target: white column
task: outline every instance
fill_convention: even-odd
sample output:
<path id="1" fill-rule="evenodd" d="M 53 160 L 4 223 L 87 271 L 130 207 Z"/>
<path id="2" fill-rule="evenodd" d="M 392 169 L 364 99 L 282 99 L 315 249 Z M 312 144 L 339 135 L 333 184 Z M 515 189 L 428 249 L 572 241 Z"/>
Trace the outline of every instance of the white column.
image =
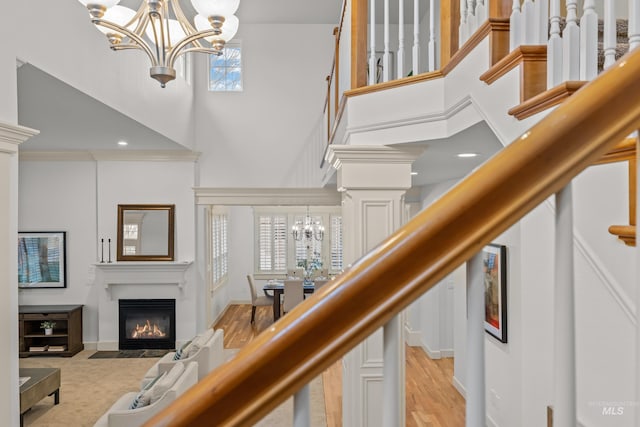
<path id="1" fill-rule="evenodd" d="M 337 189 L 342 192 L 343 239 L 344 261 L 347 265 L 367 253 L 402 224 L 404 211 L 404 194 L 411 186 L 411 163 L 422 153 L 422 149 L 401 150 L 382 146 L 355 146 L 333 145 L 329 147 L 328 160 L 337 169 Z M 343 358 L 343 426 L 400 426 L 405 425 L 404 378 L 404 343 L 401 318 L 397 317 L 384 326 L 384 334 L 379 330 L 366 339 Z"/>
<path id="2" fill-rule="evenodd" d="M 523 28 L 521 11 L 520 0 L 513 0 L 512 7 L 512 12 L 510 16 L 510 52 L 522 44 L 522 34 Z"/>
<path id="3" fill-rule="evenodd" d="M 405 77 L 404 68 L 405 48 L 404 41 L 404 0 L 398 0 L 399 19 L 398 26 L 398 39 L 399 43 L 398 48 L 397 55 L 396 78 L 401 78 Z"/>
<path id="4" fill-rule="evenodd" d="M 375 55 L 376 45 L 376 34 L 375 27 L 376 21 L 375 4 L 375 0 L 370 0 L 369 10 L 370 16 L 370 22 L 369 26 L 370 34 L 369 47 L 370 51 L 369 64 L 369 73 L 368 84 L 372 85 L 376 83 L 377 69 L 376 59 Z"/>
<path id="5" fill-rule="evenodd" d="M 562 53 L 563 55 L 563 46 L 562 39 L 560 36 L 560 22 L 561 18 L 560 13 L 560 0 L 551 0 L 550 7 L 550 36 L 548 41 L 547 56 L 547 88 L 549 89 L 561 83 L 562 82 L 563 62 Z"/>
<path id="6" fill-rule="evenodd" d="M 384 0 L 384 42 L 383 65 L 383 81 L 385 82 L 389 81 L 391 77 L 389 72 L 390 68 L 389 42 L 389 31 L 390 33 L 389 24 L 389 0 Z"/>
<path id="7" fill-rule="evenodd" d="M 294 396 L 294 414 L 293 427 L 308 427 L 311 425 L 310 404 L 310 387 L 308 383 L 298 391 Z"/>
<path id="8" fill-rule="evenodd" d="M 584 11 L 580 21 L 580 80 L 591 80 L 596 77 L 597 73 L 598 22 L 598 17 L 595 8 L 595 0 L 585 0 L 584 5 Z M 607 36 L 606 11 L 605 13 L 605 41 Z M 614 47 L 613 51 L 615 55 L 615 17 L 614 20 Z M 605 42 L 605 55 L 606 53 L 606 40 Z M 608 1 L 611 3 L 614 1 Z"/>
<path id="9" fill-rule="evenodd" d="M 563 32 L 562 41 L 563 39 L 563 81 L 576 80 L 580 79 L 580 72 L 579 68 L 580 62 L 579 58 L 580 50 L 580 30 L 578 25 L 577 10 L 577 0 L 567 0 L 566 5 L 567 11 L 566 26 Z"/>
<path id="10" fill-rule="evenodd" d="M 435 71 L 436 67 L 436 57 L 435 34 L 435 0 L 429 0 L 429 30 L 428 53 L 428 71 Z"/>
<path id="11" fill-rule="evenodd" d="M 466 427 L 484 427 L 486 418 L 485 407 L 485 339 L 484 322 L 485 318 L 483 260 L 481 252 L 470 259 L 467 263 L 467 375 L 466 402 Z"/>
<path id="12" fill-rule="evenodd" d="M 575 332 L 573 229 L 572 183 L 556 194 L 555 253 L 554 316 L 554 426 L 576 426 L 577 417 L 576 407 Z"/>
<path id="13" fill-rule="evenodd" d="M 0 340 L 3 344 L 3 349 L 0 353 L 0 407 L 0 414 L 3 414 L 3 425 L 19 426 L 18 353 L 18 310 L 17 257 L 18 203 L 18 145 L 39 132 L 24 127 L 5 124 L 0 122 L 0 283 L 2 287 L 0 302 L 0 315 L 2 326 L 0 330 Z"/>
<path id="14" fill-rule="evenodd" d="M 413 29 L 413 37 L 414 35 L 412 54 L 412 72 L 414 76 L 420 74 L 419 65 L 419 37 L 420 33 L 419 22 L 419 0 L 414 0 L 413 14 L 414 18 Z"/>
<path id="15" fill-rule="evenodd" d="M 604 30 L 603 38 L 604 60 L 604 69 L 608 68 L 615 63 L 615 55 L 617 40 L 617 34 L 615 8 L 615 2 L 612 0 L 605 0 L 604 5 Z"/>
<path id="16" fill-rule="evenodd" d="M 629 42 L 629 50 L 633 50 L 640 45 L 640 5 L 638 0 L 629 0 L 628 6 L 629 16 L 628 34 Z"/>

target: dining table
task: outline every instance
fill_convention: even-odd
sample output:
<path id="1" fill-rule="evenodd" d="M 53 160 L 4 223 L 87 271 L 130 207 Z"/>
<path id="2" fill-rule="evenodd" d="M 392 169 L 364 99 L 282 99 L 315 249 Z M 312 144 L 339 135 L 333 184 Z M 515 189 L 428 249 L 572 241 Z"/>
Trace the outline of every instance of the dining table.
<path id="1" fill-rule="evenodd" d="M 268 296 L 270 292 L 273 292 L 273 309 L 274 321 L 278 320 L 281 316 L 281 297 L 284 292 L 284 281 L 280 280 L 269 280 L 263 287 L 264 291 Z M 309 294 L 315 292 L 315 286 L 313 281 L 303 281 L 303 290 L 305 294 Z"/>

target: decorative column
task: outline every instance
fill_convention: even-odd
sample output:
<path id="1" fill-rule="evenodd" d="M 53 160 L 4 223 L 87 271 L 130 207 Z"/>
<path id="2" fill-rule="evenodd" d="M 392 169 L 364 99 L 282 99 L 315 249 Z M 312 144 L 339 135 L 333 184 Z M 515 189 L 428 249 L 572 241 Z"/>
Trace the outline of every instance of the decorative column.
<path id="1" fill-rule="evenodd" d="M 343 253 L 345 266 L 350 264 L 373 248 L 402 224 L 405 192 L 411 187 L 411 165 L 424 149 L 403 150 L 382 146 L 355 146 L 333 145 L 329 147 L 328 160 L 337 171 L 337 186 L 342 195 L 343 239 Z M 404 378 L 405 360 L 402 322 L 397 317 L 384 327 L 384 332 L 379 330 L 365 340 L 343 358 L 343 426 L 405 426 L 405 382 Z"/>
<path id="2" fill-rule="evenodd" d="M 18 221 L 18 145 L 39 132 L 28 128 L 0 123 L 0 289 L 0 311 L 1 315 L 0 342 L 4 343 L 0 358 L 0 410 L 7 425 L 19 425 L 18 361 L 19 342 L 18 335 L 17 235 Z"/>

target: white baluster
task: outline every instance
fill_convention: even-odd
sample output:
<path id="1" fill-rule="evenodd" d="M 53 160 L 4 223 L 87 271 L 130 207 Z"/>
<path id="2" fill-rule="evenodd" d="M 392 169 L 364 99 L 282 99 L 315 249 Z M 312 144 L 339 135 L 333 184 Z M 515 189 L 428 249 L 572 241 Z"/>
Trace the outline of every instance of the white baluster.
<path id="1" fill-rule="evenodd" d="M 301 388 L 298 392 L 294 394 L 294 416 L 293 427 L 309 427 L 311 423 L 310 408 L 310 390 L 309 383 Z"/>
<path id="2" fill-rule="evenodd" d="M 547 44 L 548 40 L 549 24 L 549 0 L 542 1 L 536 1 L 536 17 L 537 27 L 536 44 L 541 45 Z"/>
<path id="3" fill-rule="evenodd" d="M 466 0 L 460 0 L 460 14 L 459 37 L 459 46 L 463 45 L 467 38 L 467 4 Z"/>
<path id="4" fill-rule="evenodd" d="M 522 44 L 527 45 L 531 45 L 536 44 L 537 40 L 537 34 L 538 30 L 535 5 L 532 0 L 525 0 L 522 6 L 522 19 L 523 25 Z"/>
<path id="5" fill-rule="evenodd" d="M 390 77 L 390 72 L 389 74 L 390 66 L 389 43 L 389 0 L 384 0 L 384 42 L 383 65 L 383 81 L 385 82 L 389 81 Z"/>
<path id="6" fill-rule="evenodd" d="M 591 80 L 597 76 L 597 56 L 598 34 L 598 17 L 595 8 L 595 0 L 585 0 L 583 9 L 584 11 L 580 21 L 580 80 Z M 607 25 L 605 15 L 605 39 L 606 37 L 606 29 Z M 615 45 L 614 47 L 614 56 L 615 54 Z"/>
<path id="7" fill-rule="evenodd" d="M 382 427 L 393 427 L 405 425 L 405 399 L 404 368 L 405 362 L 404 341 L 402 338 L 402 323 L 400 315 L 397 315 L 385 325 L 383 331 L 383 418 Z"/>
<path id="8" fill-rule="evenodd" d="M 372 85 L 376 83 L 377 75 L 376 52 L 376 30 L 375 10 L 376 4 L 375 0 L 371 0 L 369 10 L 370 8 L 370 46 L 369 69 L 369 85 Z"/>
<path id="9" fill-rule="evenodd" d="M 466 36 L 465 42 L 474 32 L 476 28 L 476 19 L 474 14 L 475 12 L 475 0 L 467 0 L 467 27 L 466 32 L 467 38 Z M 464 43 L 461 43 L 460 45 L 461 47 Z"/>
<path id="10" fill-rule="evenodd" d="M 563 46 L 562 39 L 560 36 L 560 22 L 561 18 L 560 13 L 560 0 L 551 0 L 550 9 L 550 35 L 547 47 L 547 88 L 549 89 L 558 85 L 562 82 L 563 59 L 562 56 Z"/>
<path id="11" fill-rule="evenodd" d="M 466 427 L 485 427 L 486 423 L 485 394 L 485 333 L 484 328 L 485 312 L 484 277 L 482 252 L 472 257 L 467 263 L 467 378 L 466 401 Z"/>
<path id="12" fill-rule="evenodd" d="M 397 54 L 397 67 L 396 78 L 401 78 L 405 76 L 404 71 L 404 48 L 405 50 L 404 43 L 404 0 L 398 0 L 399 19 L 398 28 L 398 38 L 399 44 Z"/>
<path id="13" fill-rule="evenodd" d="M 605 0 L 604 5 L 604 28 L 603 32 L 604 68 L 606 69 L 615 63 L 615 56 L 617 40 L 617 34 L 615 8 L 615 4 L 613 0 Z"/>
<path id="14" fill-rule="evenodd" d="M 428 54 L 428 71 L 434 71 L 436 68 L 436 57 L 435 34 L 435 0 L 430 0 L 429 9 L 430 10 L 429 15 L 429 31 Z"/>
<path id="15" fill-rule="evenodd" d="M 520 0 L 513 0 L 512 7 L 512 12 L 510 16 L 510 52 L 516 48 L 522 44 L 522 16 L 521 11 Z"/>
<path id="16" fill-rule="evenodd" d="M 575 317 L 574 288 L 573 224 L 572 183 L 556 194 L 555 245 L 554 336 L 554 415 L 553 425 L 560 426 L 577 426 L 576 399 Z"/>
<path id="17" fill-rule="evenodd" d="M 566 5 L 567 11 L 566 26 L 563 32 L 563 81 L 574 80 L 580 79 L 580 72 L 579 68 L 580 62 L 579 58 L 580 50 L 580 30 L 578 26 L 577 9 L 577 0 L 567 0 Z"/>
<path id="18" fill-rule="evenodd" d="M 414 16 L 413 32 L 414 36 L 412 54 L 412 72 L 414 76 L 420 73 L 419 68 L 419 37 L 420 33 L 419 22 L 420 18 L 419 11 L 419 0 L 414 0 L 413 16 Z"/>
<path id="19" fill-rule="evenodd" d="M 475 8 L 476 27 L 475 30 L 486 20 L 487 20 L 487 9 L 485 4 L 485 0 L 477 0 Z"/>
<path id="20" fill-rule="evenodd" d="M 629 41 L 629 50 L 632 50 L 639 46 L 640 46 L 640 5 L 638 0 L 629 0 L 629 7 L 628 5 L 629 15 L 628 35 Z M 636 412 L 640 413 L 640 409 Z"/>

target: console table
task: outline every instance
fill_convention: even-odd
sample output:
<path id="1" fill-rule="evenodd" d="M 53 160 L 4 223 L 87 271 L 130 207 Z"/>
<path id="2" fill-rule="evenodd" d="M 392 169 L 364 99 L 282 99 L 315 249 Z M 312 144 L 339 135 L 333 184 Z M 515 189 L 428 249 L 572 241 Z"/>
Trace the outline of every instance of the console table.
<path id="1" fill-rule="evenodd" d="M 19 309 L 19 343 L 20 357 L 26 357 L 35 355 L 60 356 L 70 357 L 83 350 L 82 305 L 21 305 Z M 45 319 L 56 323 L 52 335 L 45 335 L 44 330 L 40 328 L 41 324 Z"/>

